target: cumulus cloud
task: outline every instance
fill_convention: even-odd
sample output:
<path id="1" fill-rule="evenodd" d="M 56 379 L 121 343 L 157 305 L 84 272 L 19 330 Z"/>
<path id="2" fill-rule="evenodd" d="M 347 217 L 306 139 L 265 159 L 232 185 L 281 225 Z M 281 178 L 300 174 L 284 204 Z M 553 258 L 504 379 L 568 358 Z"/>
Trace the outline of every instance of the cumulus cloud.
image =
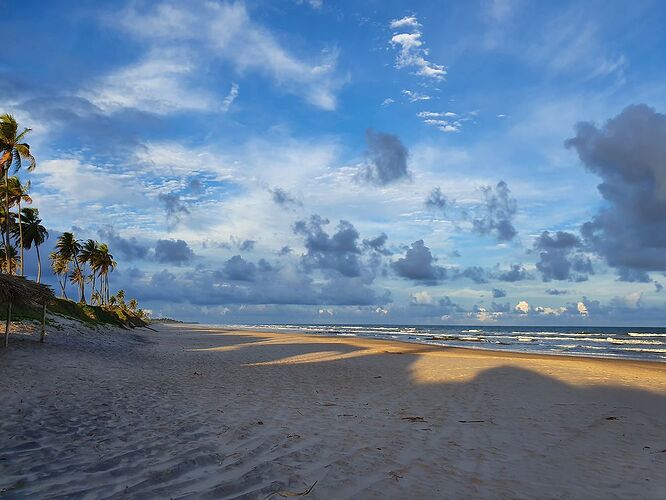
<path id="1" fill-rule="evenodd" d="M 397 136 L 368 129 L 366 132 L 366 140 L 368 148 L 366 153 L 367 157 L 366 163 L 359 173 L 360 178 L 365 181 L 374 183 L 382 186 L 410 177 L 407 165 L 408 151 Z"/>
<path id="2" fill-rule="evenodd" d="M 440 280 L 446 278 L 446 269 L 440 266 L 435 265 L 436 260 L 433 256 L 429 248 L 425 245 L 423 240 L 416 240 L 406 251 L 405 256 L 398 259 L 391 264 L 398 276 L 405 278 L 410 279 L 430 285 L 434 285 Z"/>
<path id="3" fill-rule="evenodd" d="M 551 288 L 549 288 L 545 290 L 546 294 L 556 296 L 569 294 L 567 290 L 562 290 Z"/>
<path id="4" fill-rule="evenodd" d="M 156 243 L 154 252 L 156 261 L 163 263 L 168 263 L 176 265 L 181 265 L 187 263 L 194 257 L 194 253 L 185 240 L 178 240 L 170 239 L 168 240 L 158 240 Z"/>
<path id="5" fill-rule="evenodd" d="M 317 215 L 312 215 L 309 220 L 301 220 L 296 222 L 292 228 L 295 234 L 304 236 L 307 253 L 302 256 L 302 261 L 306 268 L 316 268 L 334 270 L 347 277 L 357 277 L 361 275 L 361 263 L 360 258 L 361 250 L 358 244 L 359 234 L 352 224 L 341 219 L 334 233 L 330 236 L 325 230 L 325 226 L 331 222 Z"/>
<path id="6" fill-rule="evenodd" d="M 421 25 L 414 16 L 408 16 L 401 19 L 392 20 L 389 28 L 405 32 L 396 32 L 392 37 L 390 41 L 391 46 L 399 50 L 395 63 L 396 69 L 407 68 L 411 68 L 416 75 L 426 77 L 436 81 L 443 80 L 446 74 L 446 68 L 442 65 L 436 64 L 428 60 L 429 52 L 422 39 Z"/>
<path id="7" fill-rule="evenodd" d="M 577 236 L 571 233 L 560 231 L 553 233 L 545 231 L 534 241 L 534 249 L 538 252 L 539 260 L 536 265 L 542 276 L 543 281 L 547 282 L 553 280 L 584 281 L 588 279 L 588 275 L 593 273 L 592 263 L 588 257 L 581 253 L 581 241 Z"/>
<path id="8" fill-rule="evenodd" d="M 503 181 L 499 181 L 495 187 L 487 186 L 481 187 L 484 199 L 484 203 L 477 212 L 471 218 L 474 232 L 484 235 L 492 234 L 500 241 L 509 241 L 513 239 L 517 233 L 512 221 L 516 213 L 517 207 L 516 200 L 511 197 L 511 193 L 507 183 Z"/>
<path id="9" fill-rule="evenodd" d="M 110 226 L 98 230 L 98 236 L 106 242 L 115 254 L 116 251 L 122 256 L 124 260 L 131 261 L 144 258 L 148 255 L 149 246 L 142 244 L 134 237 L 124 238 L 120 235 Z"/>
<path id="10" fill-rule="evenodd" d="M 617 269 L 621 279 L 632 281 L 648 281 L 647 271 L 666 271 L 666 172 L 666 116 L 645 105 L 631 105 L 600 127 L 590 122 L 580 122 L 575 126 L 576 135 L 565 142 L 566 147 L 574 149 L 587 169 L 601 178 L 598 190 L 606 203 L 592 220 L 582 225 L 581 232 L 587 244 L 607 261 L 608 265 Z"/>
<path id="11" fill-rule="evenodd" d="M 523 300 L 524 301 L 519 301 L 514 308 L 515 311 L 519 313 L 524 315 L 528 314 L 530 310 L 530 306 L 528 302 Z"/>
<path id="12" fill-rule="evenodd" d="M 243 259 L 240 255 L 236 255 L 227 260 L 223 265 L 220 275 L 225 279 L 236 281 L 254 281 L 257 270 L 257 266 L 253 263 Z"/>
<path id="13" fill-rule="evenodd" d="M 425 202 L 425 206 L 430 209 L 443 211 L 447 208 L 448 202 L 447 198 L 442 191 L 440 187 L 434 187 L 428 195 Z"/>
<path id="14" fill-rule="evenodd" d="M 390 255 L 393 253 L 385 247 L 388 237 L 385 232 L 380 234 L 380 235 L 374 238 L 370 239 L 363 239 L 363 247 L 370 249 L 383 255 Z"/>
<path id="15" fill-rule="evenodd" d="M 520 264 L 513 264 L 506 270 L 501 270 L 495 273 L 495 276 L 498 280 L 506 282 L 515 282 L 519 281 L 532 279 L 532 277 L 528 271 Z"/>
<path id="16" fill-rule="evenodd" d="M 507 294 L 506 290 L 497 288 L 493 288 L 492 291 L 493 298 L 501 298 L 506 296 Z"/>

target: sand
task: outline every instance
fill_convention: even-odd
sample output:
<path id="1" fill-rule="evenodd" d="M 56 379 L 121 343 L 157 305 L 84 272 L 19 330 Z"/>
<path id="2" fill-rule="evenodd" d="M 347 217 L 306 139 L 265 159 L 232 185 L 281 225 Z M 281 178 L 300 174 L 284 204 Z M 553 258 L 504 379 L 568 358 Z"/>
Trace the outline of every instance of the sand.
<path id="1" fill-rule="evenodd" d="M 158 326 L 158 331 L 89 331 L 67 323 L 60 331 L 52 328 L 46 344 L 36 344 L 34 335 L 12 335 L 10 350 L 0 353 L 0 497 L 13 498 L 275 498 L 312 489 L 306 498 L 666 498 L 666 364 L 567 357 L 524 355 L 437 347 L 386 341 L 238 331 L 194 325 Z"/>

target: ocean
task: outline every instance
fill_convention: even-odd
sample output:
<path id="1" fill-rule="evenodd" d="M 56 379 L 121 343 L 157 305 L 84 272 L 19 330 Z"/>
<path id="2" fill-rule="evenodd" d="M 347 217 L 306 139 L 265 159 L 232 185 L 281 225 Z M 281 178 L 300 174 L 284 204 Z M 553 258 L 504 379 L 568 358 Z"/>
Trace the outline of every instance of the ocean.
<path id="1" fill-rule="evenodd" d="M 505 351 L 572 355 L 645 360 L 666 361 L 666 328 L 660 327 L 639 328 L 633 327 L 536 327 L 494 326 L 444 326 L 382 325 L 278 324 L 265 324 L 263 325 L 234 325 L 250 328 L 280 331 L 298 332 L 315 335 L 368 337 L 437 345 Z"/>

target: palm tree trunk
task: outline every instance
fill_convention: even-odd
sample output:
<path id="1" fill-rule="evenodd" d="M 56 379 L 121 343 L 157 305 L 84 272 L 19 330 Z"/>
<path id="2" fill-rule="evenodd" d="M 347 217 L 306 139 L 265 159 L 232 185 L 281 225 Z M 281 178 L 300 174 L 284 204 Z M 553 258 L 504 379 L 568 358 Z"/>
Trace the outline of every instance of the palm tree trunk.
<path id="1" fill-rule="evenodd" d="M 9 194 L 8 177 L 9 165 L 5 164 L 5 170 L 4 174 L 5 182 L 5 227 L 6 235 L 5 244 L 5 248 L 6 264 L 7 274 L 11 274 L 10 254 L 9 250 L 10 234 L 10 225 L 9 202 Z"/>
<path id="2" fill-rule="evenodd" d="M 18 209 L 18 214 L 19 234 L 20 256 L 21 261 L 20 264 L 20 275 L 24 277 L 24 256 L 23 239 L 23 235 L 21 219 L 21 210 L 20 197 L 17 205 Z"/>
<path id="3" fill-rule="evenodd" d="M 36 264 L 38 265 L 37 270 L 37 281 L 38 285 L 40 283 L 41 275 L 41 262 L 39 250 L 39 245 L 35 244 L 35 248 L 37 256 L 38 263 Z"/>

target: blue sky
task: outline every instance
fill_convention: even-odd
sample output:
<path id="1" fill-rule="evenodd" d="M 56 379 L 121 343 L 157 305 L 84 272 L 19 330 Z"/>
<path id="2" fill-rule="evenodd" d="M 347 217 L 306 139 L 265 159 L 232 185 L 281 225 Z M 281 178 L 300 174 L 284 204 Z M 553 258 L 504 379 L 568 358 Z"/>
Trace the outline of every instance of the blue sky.
<path id="1" fill-rule="evenodd" d="M 39 166 L 31 177 L 33 197 L 52 236 L 44 254 L 60 232 L 73 229 L 79 238 L 107 240 L 119 265 L 111 277 L 112 288 L 123 288 L 154 314 L 210 322 L 353 322 L 455 324 L 608 324 L 663 325 L 666 306 L 666 241 L 666 129 L 664 76 L 666 8 L 662 2 L 533 2 L 526 0 L 435 2 L 297 0 L 232 2 L 210 1 L 46 2 L 4 2 L 6 34 L 11 48 L 0 63 L 0 107 L 33 129 L 29 139 Z M 34 269 L 34 256 L 27 255 L 27 268 Z"/>

